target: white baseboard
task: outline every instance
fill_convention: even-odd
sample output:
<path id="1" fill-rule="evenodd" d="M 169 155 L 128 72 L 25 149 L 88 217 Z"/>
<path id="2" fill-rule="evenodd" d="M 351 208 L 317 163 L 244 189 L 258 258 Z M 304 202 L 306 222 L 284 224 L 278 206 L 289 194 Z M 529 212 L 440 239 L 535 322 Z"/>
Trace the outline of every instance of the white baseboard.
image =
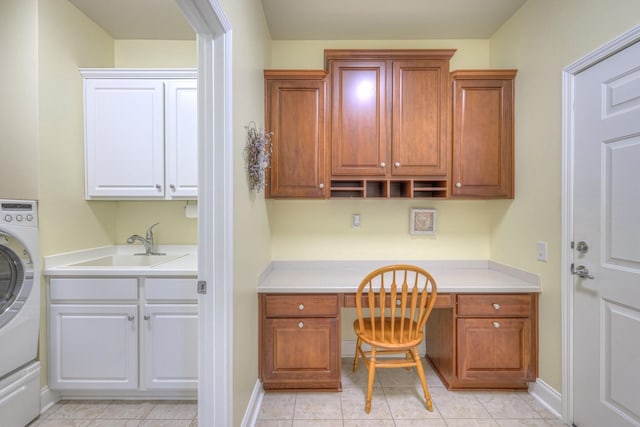
<path id="1" fill-rule="evenodd" d="M 48 386 L 44 386 L 41 390 L 40 399 L 40 413 L 42 414 L 54 405 L 60 400 L 60 395 L 57 391 L 51 390 Z"/>
<path id="2" fill-rule="evenodd" d="M 260 381 L 258 379 L 255 385 L 249 402 L 245 411 L 245 413 L 241 423 L 241 427 L 251 427 L 255 425 L 257 420 L 258 415 L 260 410 L 263 398 L 265 393 Z"/>
<path id="3" fill-rule="evenodd" d="M 531 383 L 529 387 L 529 393 L 534 397 L 552 413 L 559 418 L 562 419 L 562 395 L 538 377 L 535 383 Z"/>

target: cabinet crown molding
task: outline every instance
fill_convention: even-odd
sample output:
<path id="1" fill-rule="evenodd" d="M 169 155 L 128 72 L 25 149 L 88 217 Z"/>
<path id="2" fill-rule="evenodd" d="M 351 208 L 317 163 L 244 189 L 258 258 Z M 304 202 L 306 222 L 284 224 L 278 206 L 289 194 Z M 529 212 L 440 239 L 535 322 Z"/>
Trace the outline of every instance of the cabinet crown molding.
<path id="1" fill-rule="evenodd" d="M 287 70 L 279 69 L 264 69 L 264 79 L 281 79 L 286 78 L 296 80 L 304 80 L 308 79 L 313 80 L 322 80 L 327 76 L 327 72 L 323 70 L 295 70 L 285 69 Z"/>
<path id="2" fill-rule="evenodd" d="M 197 70 L 190 68 L 170 68 L 164 69 L 122 68 L 80 68 L 80 73 L 83 78 L 134 78 L 146 79 L 150 78 L 165 79 L 182 79 L 197 78 Z"/>
<path id="3" fill-rule="evenodd" d="M 387 60 L 402 59 L 442 59 L 449 60 L 455 53 L 457 49 L 325 49 L 324 53 L 325 61 L 325 68 L 329 70 L 329 60 L 346 59 L 350 60 L 357 59 L 383 59 Z"/>
<path id="4" fill-rule="evenodd" d="M 461 79 L 514 79 L 517 73 L 516 69 L 470 69 L 466 70 L 455 70 L 450 73 L 452 78 Z"/>

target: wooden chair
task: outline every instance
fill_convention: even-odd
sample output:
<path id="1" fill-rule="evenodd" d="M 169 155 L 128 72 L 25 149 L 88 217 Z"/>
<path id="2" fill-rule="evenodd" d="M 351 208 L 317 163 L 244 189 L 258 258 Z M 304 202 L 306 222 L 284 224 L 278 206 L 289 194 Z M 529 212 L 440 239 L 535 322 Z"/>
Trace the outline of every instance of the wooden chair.
<path id="1" fill-rule="evenodd" d="M 370 414 L 373 384 L 376 368 L 406 368 L 415 367 L 421 382 L 428 410 L 432 412 L 432 404 L 417 347 L 424 338 L 424 325 L 434 305 L 437 294 L 437 286 L 432 276 L 422 268 L 409 265 L 391 265 L 374 270 L 364 278 L 359 286 L 356 296 L 356 305 L 358 317 L 354 322 L 354 329 L 357 336 L 356 352 L 354 360 L 353 371 L 357 370 L 359 356 L 369 371 L 365 412 Z M 378 358 L 378 355 L 403 354 L 405 358 Z M 372 347 L 370 351 L 363 351 L 362 346 L 364 342 Z"/>

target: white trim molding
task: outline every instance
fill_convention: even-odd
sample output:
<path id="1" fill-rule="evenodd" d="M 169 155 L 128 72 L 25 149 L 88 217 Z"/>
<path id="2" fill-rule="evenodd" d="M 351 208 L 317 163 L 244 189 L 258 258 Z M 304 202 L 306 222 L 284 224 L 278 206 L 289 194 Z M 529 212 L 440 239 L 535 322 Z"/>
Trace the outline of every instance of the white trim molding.
<path id="1" fill-rule="evenodd" d="M 198 218 L 198 280 L 206 282 L 206 292 L 199 296 L 199 371 L 198 412 L 199 425 L 206 427 L 225 427 L 233 425 L 233 199 L 232 74 L 232 42 L 231 25 L 224 12 L 219 0 L 175 0 L 197 34 L 198 56 L 198 167 L 199 173 Z"/>
<path id="2" fill-rule="evenodd" d="M 570 246 L 573 236 L 573 219 L 574 211 L 573 206 L 574 146 L 574 119 L 573 108 L 575 95 L 574 90 L 575 79 L 578 74 L 598 63 L 635 43 L 640 41 L 640 25 L 632 29 L 563 69 L 562 74 L 563 91 L 562 114 L 562 257 L 561 265 L 562 271 L 562 370 L 563 374 L 561 416 L 564 421 L 571 424 L 573 420 L 573 304 L 574 295 L 573 277 L 570 273 L 570 265 L 572 261 L 573 252 Z"/>
<path id="3" fill-rule="evenodd" d="M 47 386 L 41 387 L 40 398 L 40 413 L 43 414 L 60 400 L 60 393 L 51 389 Z"/>
<path id="4" fill-rule="evenodd" d="M 530 383 L 529 388 L 529 393 L 554 415 L 559 418 L 561 418 L 562 408 L 562 397 L 560 393 L 539 378 L 538 378 L 535 383 Z"/>
<path id="5" fill-rule="evenodd" d="M 265 393 L 260 380 L 257 380 L 255 385 L 250 399 L 246 409 L 245 414 L 242 421 L 240 425 L 242 427 L 251 427 L 255 425 L 261 408 L 262 403 Z"/>

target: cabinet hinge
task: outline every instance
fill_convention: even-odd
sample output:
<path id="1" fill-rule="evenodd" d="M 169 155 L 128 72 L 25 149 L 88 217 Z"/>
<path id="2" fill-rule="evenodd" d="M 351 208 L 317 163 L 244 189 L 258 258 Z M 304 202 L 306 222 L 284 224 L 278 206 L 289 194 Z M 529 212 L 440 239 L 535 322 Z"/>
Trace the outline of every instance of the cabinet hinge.
<path id="1" fill-rule="evenodd" d="M 207 292 L 207 282 L 205 281 L 198 281 L 197 284 L 197 292 L 200 294 L 206 294 Z"/>
<path id="2" fill-rule="evenodd" d="M 570 244 L 570 248 L 573 249 L 574 249 L 574 241 L 571 241 Z"/>

